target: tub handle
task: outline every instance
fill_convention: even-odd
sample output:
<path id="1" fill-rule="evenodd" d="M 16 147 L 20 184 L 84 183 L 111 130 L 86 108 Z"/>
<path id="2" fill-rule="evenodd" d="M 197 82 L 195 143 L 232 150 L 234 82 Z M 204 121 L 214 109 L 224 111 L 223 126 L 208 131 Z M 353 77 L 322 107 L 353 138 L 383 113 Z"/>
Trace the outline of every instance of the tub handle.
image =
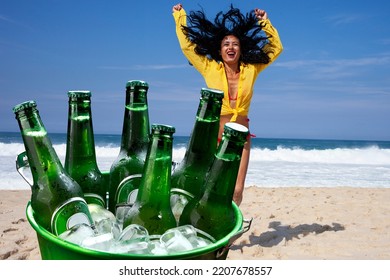
<path id="1" fill-rule="evenodd" d="M 227 245 L 219 249 L 216 254 L 216 258 L 218 259 L 222 256 L 226 254 L 232 244 L 245 233 L 250 229 L 253 219 L 254 218 L 249 218 L 251 219 L 243 219 L 243 225 L 242 229 L 230 237 Z"/>
<path id="2" fill-rule="evenodd" d="M 24 174 L 24 170 L 29 167 L 28 159 L 26 151 L 24 151 L 17 156 L 16 161 L 16 170 L 31 187 L 33 186 L 33 182 Z"/>

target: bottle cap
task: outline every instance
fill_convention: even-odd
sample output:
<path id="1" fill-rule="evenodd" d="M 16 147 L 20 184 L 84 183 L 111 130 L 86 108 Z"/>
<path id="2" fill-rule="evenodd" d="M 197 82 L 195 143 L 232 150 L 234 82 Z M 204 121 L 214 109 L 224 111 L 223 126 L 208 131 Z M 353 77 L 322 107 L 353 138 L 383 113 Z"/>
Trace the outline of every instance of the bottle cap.
<path id="1" fill-rule="evenodd" d="M 147 82 L 140 80 L 131 80 L 126 83 L 126 88 L 131 89 L 135 89 L 137 87 L 141 87 L 148 88 L 149 86 Z"/>
<path id="2" fill-rule="evenodd" d="M 37 106 L 35 101 L 31 100 L 30 101 L 26 101 L 17 105 L 13 107 L 13 112 L 16 113 L 17 113 L 23 110 L 30 108 L 35 108 Z"/>
<path id="3" fill-rule="evenodd" d="M 175 127 L 167 125 L 161 124 L 153 124 L 151 125 L 152 133 L 155 132 L 160 132 L 173 133 L 171 134 L 175 133 Z"/>
<path id="4" fill-rule="evenodd" d="M 68 91 L 68 97 L 71 98 L 80 98 L 91 97 L 91 91 L 85 91 L 80 90 L 76 91 Z"/>
<path id="5" fill-rule="evenodd" d="M 239 138 L 241 140 L 245 142 L 249 133 L 249 132 L 248 128 L 240 124 L 232 122 L 229 122 L 225 124 L 224 129 L 224 134 Z"/>
<path id="6" fill-rule="evenodd" d="M 201 91 L 201 96 L 204 97 L 210 97 L 214 98 L 223 99 L 224 95 L 224 92 L 216 89 L 206 88 L 202 88 Z"/>

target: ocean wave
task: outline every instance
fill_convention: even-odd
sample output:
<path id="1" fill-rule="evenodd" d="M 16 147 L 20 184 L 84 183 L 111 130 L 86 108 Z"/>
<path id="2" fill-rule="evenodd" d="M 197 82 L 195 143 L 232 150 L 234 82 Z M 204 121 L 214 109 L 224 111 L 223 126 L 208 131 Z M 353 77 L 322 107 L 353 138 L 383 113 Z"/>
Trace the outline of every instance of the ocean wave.
<path id="1" fill-rule="evenodd" d="M 276 149 L 262 148 L 256 147 L 252 148 L 250 158 L 251 162 L 283 162 L 306 163 L 350 164 L 373 165 L 390 165 L 390 149 L 385 149 L 374 146 L 363 148 L 354 148 L 316 149 L 312 149 L 308 150 L 297 147 L 293 148 L 287 148 L 279 145 Z M 96 154 L 98 159 L 106 162 L 115 159 L 119 152 L 119 146 L 111 145 L 105 146 L 96 146 Z M 20 153 L 24 151 L 24 145 L 19 143 L 0 143 L 0 156 L 11 157 L 15 157 Z M 172 154 L 173 161 L 179 162 L 184 156 L 187 147 L 180 146 L 174 148 Z M 59 157 L 64 158 L 66 154 L 66 144 L 55 144 L 53 146 Z"/>
<path id="2" fill-rule="evenodd" d="M 249 167 L 247 176 L 246 185 L 256 185 L 260 187 L 268 187 L 272 186 L 283 187 L 299 186 L 308 187 L 332 187 L 339 186 L 362 187 L 390 187 L 390 150 L 374 146 L 363 148 L 306 149 L 279 146 L 275 149 L 262 148 L 256 147 L 252 148 Z M 24 151 L 24 145 L 20 143 L 0 143 L 0 180 L 2 184 L 0 188 L 11 189 L 28 189 L 29 186 L 16 171 L 14 161 L 17 155 Z M 119 152 L 119 146 L 110 145 L 96 145 L 96 152 L 98 165 L 101 171 L 109 171 L 112 164 Z M 186 151 L 186 146 L 175 146 L 172 155 L 173 161 L 180 162 Z M 66 144 L 55 144 L 53 146 L 63 163 L 66 153 Z"/>
<path id="3" fill-rule="evenodd" d="M 266 148 L 253 148 L 251 151 L 251 155 L 250 160 L 256 162 L 260 161 L 277 162 L 312 163 L 345 164 L 379 165 L 390 165 L 390 149 L 382 149 L 376 146 L 374 146 L 363 148 L 340 148 L 319 150 L 317 149 L 307 150 L 299 148 L 285 148 L 281 146 L 274 150 Z"/>

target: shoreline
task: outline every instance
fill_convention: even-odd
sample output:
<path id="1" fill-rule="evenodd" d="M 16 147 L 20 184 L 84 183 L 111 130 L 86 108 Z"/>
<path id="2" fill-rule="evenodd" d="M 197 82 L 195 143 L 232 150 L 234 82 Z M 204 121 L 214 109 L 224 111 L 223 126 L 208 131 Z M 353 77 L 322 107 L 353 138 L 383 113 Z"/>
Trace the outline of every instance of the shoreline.
<path id="1" fill-rule="evenodd" d="M 360 188 L 342 187 L 312 188 L 300 187 L 278 188 L 261 188 L 252 186 L 245 189 L 243 202 L 240 207 L 244 219 L 253 219 L 249 230 L 233 243 L 229 251 L 227 260 L 390 260 L 390 188 Z M 40 260 L 40 254 L 36 234 L 26 218 L 25 210 L 31 194 L 30 190 L 0 190 L 0 260 Z"/>

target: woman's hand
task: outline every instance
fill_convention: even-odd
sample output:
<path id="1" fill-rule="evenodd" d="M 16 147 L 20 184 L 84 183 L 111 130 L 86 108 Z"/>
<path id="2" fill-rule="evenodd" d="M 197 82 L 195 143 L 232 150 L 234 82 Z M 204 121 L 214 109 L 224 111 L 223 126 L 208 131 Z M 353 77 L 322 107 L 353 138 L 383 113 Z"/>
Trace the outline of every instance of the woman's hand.
<path id="1" fill-rule="evenodd" d="M 172 9 L 172 12 L 179 11 L 182 9 L 182 4 L 178 3 L 179 4 L 174 5 Z"/>
<path id="2" fill-rule="evenodd" d="M 255 8 L 254 12 L 256 17 L 260 20 L 264 20 L 268 19 L 268 16 L 265 10 L 261 10 L 257 8 Z"/>

